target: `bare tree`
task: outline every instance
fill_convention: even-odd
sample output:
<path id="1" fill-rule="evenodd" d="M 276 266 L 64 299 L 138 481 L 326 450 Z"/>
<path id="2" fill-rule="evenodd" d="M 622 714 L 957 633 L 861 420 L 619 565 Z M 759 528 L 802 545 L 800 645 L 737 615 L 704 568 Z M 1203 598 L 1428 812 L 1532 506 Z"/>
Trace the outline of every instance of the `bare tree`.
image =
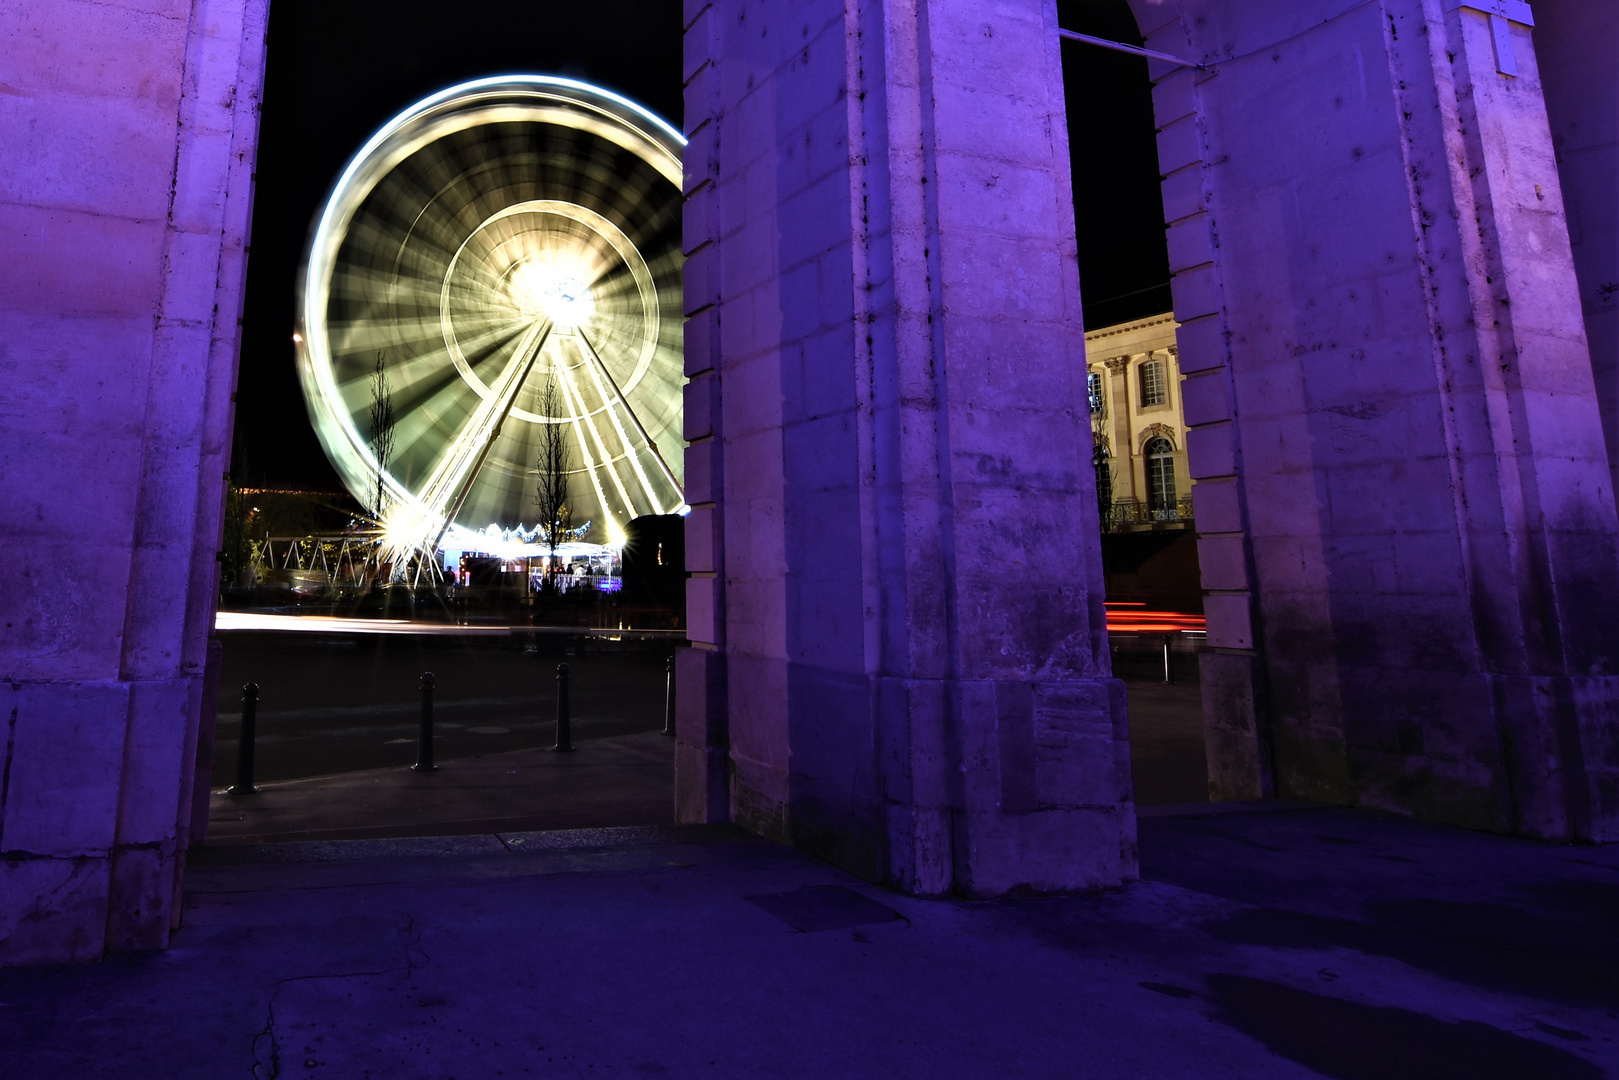
<path id="1" fill-rule="evenodd" d="M 385 508 L 385 476 L 393 453 L 395 418 L 391 390 L 385 368 L 386 350 L 379 350 L 376 355 L 376 363 L 372 378 L 370 411 L 371 445 L 376 465 L 376 490 L 374 508 L 374 517 L 380 522 Z"/>
<path id="2" fill-rule="evenodd" d="M 571 528 L 571 510 L 568 495 L 571 452 L 569 425 L 560 421 L 540 425 L 535 499 L 541 534 L 553 552 L 563 542 Z M 542 391 L 538 413 L 551 418 L 559 418 L 565 412 L 553 370 Z"/>
<path id="3" fill-rule="evenodd" d="M 248 519 L 251 515 L 236 474 L 227 474 L 227 491 L 223 523 L 223 537 L 220 559 L 222 566 L 221 580 L 235 586 L 250 584 L 246 579 L 249 566 L 249 554 Z"/>

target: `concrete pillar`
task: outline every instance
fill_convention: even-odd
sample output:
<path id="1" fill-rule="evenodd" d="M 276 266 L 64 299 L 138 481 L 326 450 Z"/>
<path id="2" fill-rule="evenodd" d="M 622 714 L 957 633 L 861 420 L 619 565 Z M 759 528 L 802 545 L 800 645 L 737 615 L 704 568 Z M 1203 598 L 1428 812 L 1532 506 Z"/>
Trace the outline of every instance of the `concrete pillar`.
<path id="1" fill-rule="evenodd" d="M 1348 10 L 1329 2 L 1133 2 L 1151 47 L 1207 63 L 1204 71 L 1155 69 L 1157 107 L 1193 474 L 1213 653 L 1203 661 L 1212 789 L 1225 798 L 1274 792 L 1386 808 L 1483 828 L 1554 838 L 1612 839 L 1619 827 L 1615 664 L 1619 657 L 1611 616 L 1619 597 L 1619 533 L 1556 166 L 1529 28 L 1509 27 L 1518 74 L 1502 73 L 1488 15 L 1435 0 L 1393 0 Z"/>
<path id="2" fill-rule="evenodd" d="M 105 950 L 161 947 L 178 921 L 202 686 L 215 599 L 224 471 L 227 466 L 266 13 L 264 0 L 110 4 L 61 0 L 50 5 L 0 3 L 0 147 L 0 215 L 8 262 L 0 278 L 0 507 L 0 540 L 8 554 L 8 586 L 0 591 L 0 721 L 4 726 L 0 795 L 0 964 L 95 959 Z"/>
<path id="3" fill-rule="evenodd" d="M 1619 68 L 1612 62 L 1619 53 L 1619 5 L 1572 0 L 1537 0 L 1533 7 L 1536 24 L 1533 35 L 1561 184 L 1611 470 L 1619 484 L 1619 178 Z"/>
<path id="4" fill-rule="evenodd" d="M 986 8 L 933 0 L 688 2 L 688 310 L 693 385 L 688 476 L 708 467 L 714 484 L 688 526 L 695 582 L 693 636 L 701 645 L 680 675 L 709 689 L 710 713 L 684 715 L 677 783 L 682 808 L 711 807 L 716 726 L 728 744 L 729 813 L 740 823 L 911 891 L 987 894 L 1116 884 L 1136 873 L 1123 693 L 1108 667 L 1055 4 L 1026 0 Z"/>
<path id="5" fill-rule="evenodd" d="M 726 694 L 723 532 L 719 507 L 724 481 L 718 363 L 720 343 L 719 204 L 716 194 L 721 110 L 718 23 L 706 16 L 707 4 L 687 4 L 683 39 L 684 131 L 689 140 L 685 154 L 684 254 L 684 358 L 687 381 L 683 405 L 686 499 L 692 510 L 686 519 L 687 603 L 688 637 L 694 647 L 677 652 L 676 821 L 693 823 L 728 820 L 730 783 Z"/>

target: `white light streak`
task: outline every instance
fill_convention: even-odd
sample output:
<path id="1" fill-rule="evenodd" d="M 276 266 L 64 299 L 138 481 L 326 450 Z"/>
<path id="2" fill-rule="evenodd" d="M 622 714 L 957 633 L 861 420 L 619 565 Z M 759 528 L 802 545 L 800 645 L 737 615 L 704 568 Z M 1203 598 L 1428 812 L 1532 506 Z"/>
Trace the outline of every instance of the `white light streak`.
<path id="1" fill-rule="evenodd" d="M 301 615 L 277 615 L 243 612 L 221 611 L 216 614 L 215 629 L 219 631 L 269 631 L 397 635 L 402 634 L 441 636 L 499 636 L 536 633 L 616 637 L 626 632 L 641 636 L 664 637 L 684 636 L 685 630 L 644 629 L 631 631 L 585 628 L 572 626 L 538 627 L 507 625 L 461 626 L 422 621 Z"/>

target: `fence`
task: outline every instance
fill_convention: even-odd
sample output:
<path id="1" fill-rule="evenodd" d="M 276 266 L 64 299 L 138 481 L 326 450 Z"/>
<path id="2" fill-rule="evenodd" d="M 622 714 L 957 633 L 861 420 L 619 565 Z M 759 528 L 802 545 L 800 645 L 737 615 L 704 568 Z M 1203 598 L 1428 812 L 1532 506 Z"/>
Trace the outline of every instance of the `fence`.
<path id="1" fill-rule="evenodd" d="M 1136 499 L 1117 499 L 1103 508 L 1102 531 L 1114 532 L 1166 524 L 1175 524 L 1190 526 L 1193 520 L 1193 508 L 1191 499 L 1187 498 L 1162 506 L 1154 506 Z"/>

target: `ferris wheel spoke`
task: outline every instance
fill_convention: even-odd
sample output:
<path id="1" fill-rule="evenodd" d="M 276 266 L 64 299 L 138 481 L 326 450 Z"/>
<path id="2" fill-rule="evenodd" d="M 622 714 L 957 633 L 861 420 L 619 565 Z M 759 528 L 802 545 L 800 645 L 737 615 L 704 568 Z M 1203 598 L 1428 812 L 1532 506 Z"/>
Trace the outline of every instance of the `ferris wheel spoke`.
<path id="1" fill-rule="evenodd" d="M 400 342 L 378 341 L 375 348 L 365 348 L 354 353 L 344 375 L 337 383 L 341 396 L 356 409 L 368 408 L 375 383 L 374 359 L 378 350 L 385 354 L 387 383 L 399 409 L 409 407 L 410 400 L 448 386 L 465 386 L 442 341 L 422 342 L 417 349 L 399 349 Z M 495 340 L 489 351 L 498 351 L 499 346 L 512 343 L 522 333 L 509 331 Z M 484 351 L 480 345 L 480 359 Z"/>
<path id="2" fill-rule="evenodd" d="M 610 414 L 637 474 L 656 513 L 663 514 L 662 505 L 653 492 L 637 453 L 611 409 L 612 402 L 616 401 L 631 421 L 646 448 L 652 455 L 664 477 L 674 490 L 678 501 L 684 502 L 683 489 L 664 460 L 661 453 L 633 407 L 625 396 L 583 328 L 576 331 L 589 359 L 595 363 L 591 369 L 604 400 L 608 401 Z M 611 387 L 611 397 L 606 388 Z M 608 385 L 602 386 L 602 379 Z"/>
<path id="3" fill-rule="evenodd" d="M 571 406 L 576 405 L 578 415 L 582 418 L 596 448 L 601 467 L 607 474 L 618 494 L 628 516 L 632 518 L 636 516 L 634 504 L 624 483 L 613 463 L 613 456 L 607 447 L 593 418 L 593 411 L 587 405 L 569 367 L 553 362 L 565 394 L 571 395 Z M 605 501 L 602 506 L 607 509 Z"/>
<path id="4" fill-rule="evenodd" d="M 482 326 L 467 326 L 475 332 L 465 333 L 466 324 L 457 324 L 454 335 L 454 342 L 471 364 L 474 356 L 481 360 L 491 353 L 520 339 L 534 321 L 532 317 L 522 317 L 490 322 Z M 443 349 L 446 345 L 444 328 L 440 327 L 438 335 L 438 347 Z"/>
<path id="5" fill-rule="evenodd" d="M 595 365 L 586 362 L 585 368 L 589 371 L 599 399 L 603 401 L 603 410 L 609 418 L 624 454 L 653 512 L 660 515 L 664 512 L 661 501 L 655 493 L 636 452 L 614 407 L 614 400 Z M 582 333 L 579 340 L 584 340 Z"/>
<path id="6" fill-rule="evenodd" d="M 493 393 L 482 401 L 456 435 L 421 489 L 418 500 L 427 517 L 424 523 L 435 547 L 463 504 L 470 486 L 500 431 L 519 390 L 552 329 L 548 321 L 536 324 L 520 343 Z"/>
<path id="7" fill-rule="evenodd" d="M 437 355 L 418 358 L 410 363 L 414 376 L 400 380 L 392 389 L 397 415 L 404 416 L 425 406 L 433 406 L 435 416 L 454 416 L 457 411 L 466 412 L 465 404 L 464 381 L 455 367 L 446 361 L 441 350 Z M 356 401 L 356 409 L 364 408 L 368 413 L 371 399 L 370 388 L 368 384 L 362 398 Z"/>
<path id="8" fill-rule="evenodd" d="M 588 477 L 596 497 L 597 504 L 607 513 L 609 505 L 586 438 L 583 421 L 564 380 L 558 379 L 558 385 L 562 392 L 564 407 L 583 461 L 584 472 Z"/>
<path id="9" fill-rule="evenodd" d="M 440 378 L 437 389 L 419 394 L 407 404 L 402 402 L 395 431 L 395 445 L 394 459 L 399 462 L 420 462 L 427 466 L 420 471 L 430 474 L 433 466 L 441 462 L 445 450 L 465 426 L 470 413 L 464 391 L 465 384 L 450 367 L 448 376 Z M 364 414 L 357 414 L 357 420 L 364 421 Z"/>
<path id="10" fill-rule="evenodd" d="M 390 339 L 407 342 L 431 340 L 441 334 L 437 311 L 430 316 L 408 317 L 398 313 L 381 326 L 375 316 L 330 321 L 328 331 L 332 339 L 357 348 L 365 348 L 374 340 Z"/>

